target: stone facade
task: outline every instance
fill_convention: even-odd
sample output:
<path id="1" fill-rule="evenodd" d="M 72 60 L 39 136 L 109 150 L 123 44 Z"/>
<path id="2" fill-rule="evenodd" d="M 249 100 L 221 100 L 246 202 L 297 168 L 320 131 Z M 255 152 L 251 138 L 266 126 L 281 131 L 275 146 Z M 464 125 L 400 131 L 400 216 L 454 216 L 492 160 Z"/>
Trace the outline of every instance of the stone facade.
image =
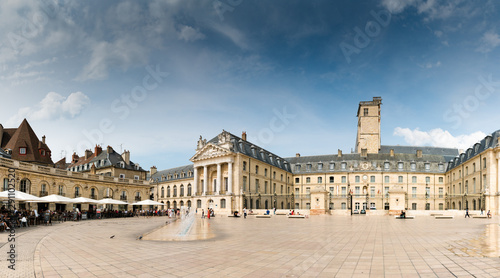
<path id="1" fill-rule="evenodd" d="M 84 197 L 98 200 L 108 197 L 116 199 L 120 199 L 131 203 L 142 200 L 149 199 L 150 195 L 150 189 L 149 182 L 129 179 L 122 179 L 84 173 L 73 172 L 55 168 L 42 166 L 30 163 L 13 160 L 4 158 L 0 158 L 0 180 L 2 180 L 2 190 L 8 190 L 8 169 L 14 169 L 16 177 L 16 189 L 39 197 L 55 194 L 61 195 L 72 198 L 79 197 Z M 82 204 L 80 209 L 85 210 L 89 209 L 89 204 Z M 49 208 L 55 210 L 55 204 L 50 204 Z M 39 206 L 36 202 L 30 205 L 35 208 Z M 23 207 L 27 204 L 21 204 Z"/>

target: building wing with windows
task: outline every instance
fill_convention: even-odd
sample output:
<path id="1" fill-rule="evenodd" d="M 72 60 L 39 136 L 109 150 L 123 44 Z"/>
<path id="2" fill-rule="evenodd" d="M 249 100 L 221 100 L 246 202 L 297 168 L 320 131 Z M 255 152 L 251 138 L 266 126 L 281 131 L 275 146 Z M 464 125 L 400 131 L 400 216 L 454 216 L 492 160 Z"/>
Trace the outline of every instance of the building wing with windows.
<path id="1" fill-rule="evenodd" d="M 287 209 L 304 210 L 312 214 L 345 214 L 366 209 L 376 214 L 398 213 L 402 210 L 433 211 L 452 209 L 461 210 L 467 208 L 473 210 L 486 209 L 499 210 L 497 169 L 500 169 L 498 139 L 500 131 L 493 133 L 461 155 L 458 149 L 422 146 L 396 146 L 382 145 L 380 137 L 380 109 L 383 100 L 375 96 L 372 101 L 361 101 L 358 108 L 358 129 L 354 153 L 343 154 L 339 149 L 337 154 L 302 156 L 298 154 L 294 157 L 283 158 L 246 140 L 246 132 L 240 138 L 226 131 L 208 141 L 201 137 L 198 141 L 195 155 L 190 159 L 193 164 L 157 172 L 155 168 L 151 170 L 155 198 L 170 207 L 186 205 L 198 208 L 212 208 L 220 213 L 230 213 L 236 210 L 249 209 Z"/>

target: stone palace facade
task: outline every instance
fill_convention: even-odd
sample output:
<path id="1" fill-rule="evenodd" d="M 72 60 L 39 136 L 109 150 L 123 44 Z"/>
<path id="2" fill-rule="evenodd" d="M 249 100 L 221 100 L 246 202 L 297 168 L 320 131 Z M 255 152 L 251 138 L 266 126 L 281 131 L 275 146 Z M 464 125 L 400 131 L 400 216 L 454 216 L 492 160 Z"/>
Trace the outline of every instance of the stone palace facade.
<path id="1" fill-rule="evenodd" d="M 380 134 L 380 120 L 381 98 L 375 96 L 372 101 L 361 101 L 358 108 L 358 129 L 354 153 L 345 154 L 339 150 L 337 154 L 330 154 L 314 156 L 300 156 L 283 158 L 248 141 L 244 132 L 240 137 L 225 131 L 208 141 L 200 137 L 190 165 L 159 171 L 153 166 L 150 173 L 150 182 L 154 189 L 154 198 L 168 207 L 188 206 L 200 209 L 212 208 L 218 213 L 227 214 L 244 209 L 263 210 L 268 209 L 301 210 L 314 214 L 349 214 L 353 212 L 364 210 L 369 214 L 396 214 L 403 210 L 410 210 L 421 213 L 449 210 L 483 210 L 499 213 L 500 148 L 498 144 L 500 131 L 496 131 L 461 154 L 458 149 L 417 146 L 395 146 L 381 145 Z"/>

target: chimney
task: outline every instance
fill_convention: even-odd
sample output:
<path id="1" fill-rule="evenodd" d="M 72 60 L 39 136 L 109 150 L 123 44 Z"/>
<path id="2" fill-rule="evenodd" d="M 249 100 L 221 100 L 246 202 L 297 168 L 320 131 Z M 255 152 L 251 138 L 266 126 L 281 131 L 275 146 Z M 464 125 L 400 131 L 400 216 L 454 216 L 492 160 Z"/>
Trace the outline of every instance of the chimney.
<path id="1" fill-rule="evenodd" d="M 86 149 L 88 150 L 85 150 L 85 160 L 86 160 L 92 156 L 92 151 L 90 149 Z"/>
<path id="2" fill-rule="evenodd" d="M 157 169 L 156 166 L 152 166 L 150 169 L 150 174 L 151 176 L 157 173 Z"/>
<path id="3" fill-rule="evenodd" d="M 78 163 L 79 157 L 76 153 L 76 151 L 72 156 L 72 164 L 76 163 L 77 161 Z"/>
<path id="4" fill-rule="evenodd" d="M 44 134 L 42 137 L 42 143 L 45 144 L 45 141 L 46 137 Z"/>
<path id="5" fill-rule="evenodd" d="M 296 153 L 296 157 L 300 157 L 300 153 Z"/>
<path id="6" fill-rule="evenodd" d="M 394 154 L 394 149 L 390 149 L 390 157 L 394 157 L 395 153 Z"/>
<path id="7" fill-rule="evenodd" d="M 367 150 L 368 149 L 365 148 L 361 149 L 361 157 L 367 157 Z"/>
<path id="8" fill-rule="evenodd" d="M 109 154 L 113 152 L 113 148 L 112 147 L 108 145 L 107 148 L 107 153 Z"/>
<path id="9" fill-rule="evenodd" d="M 247 135 L 245 131 L 243 131 L 242 134 L 242 139 L 245 141 L 247 141 Z"/>
<path id="10" fill-rule="evenodd" d="M 422 158 L 422 150 L 417 150 L 416 153 L 417 158 Z"/>
<path id="11" fill-rule="evenodd" d="M 97 145 L 95 147 L 95 151 L 94 153 L 96 157 L 101 153 L 102 153 L 102 147 Z"/>
<path id="12" fill-rule="evenodd" d="M 338 157 L 342 157 L 342 150 L 340 149 L 338 149 Z"/>
<path id="13" fill-rule="evenodd" d="M 124 160 L 127 165 L 130 165 L 130 152 L 126 150 L 125 149 L 122 155 L 123 160 Z"/>

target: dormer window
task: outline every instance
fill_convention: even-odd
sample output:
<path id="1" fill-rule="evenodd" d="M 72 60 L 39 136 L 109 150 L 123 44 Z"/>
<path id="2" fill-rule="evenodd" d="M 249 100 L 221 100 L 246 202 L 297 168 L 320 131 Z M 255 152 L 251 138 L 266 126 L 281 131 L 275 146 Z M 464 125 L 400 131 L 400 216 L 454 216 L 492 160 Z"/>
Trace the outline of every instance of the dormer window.
<path id="1" fill-rule="evenodd" d="M 301 165 L 300 164 L 296 164 L 295 167 L 295 171 L 298 171 L 296 172 L 300 171 Z"/>
<path id="2" fill-rule="evenodd" d="M 19 154 L 22 155 L 26 155 L 26 148 L 25 147 L 21 147 L 19 150 Z"/>
<path id="3" fill-rule="evenodd" d="M 318 163 L 318 171 L 322 171 L 323 167 L 323 163 Z"/>
<path id="4" fill-rule="evenodd" d="M 309 162 L 306 166 L 306 169 L 309 173 L 311 170 L 312 166 Z"/>
<path id="5" fill-rule="evenodd" d="M 41 148 L 40 153 L 42 156 L 46 156 L 46 151 L 42 149 Z"/>

